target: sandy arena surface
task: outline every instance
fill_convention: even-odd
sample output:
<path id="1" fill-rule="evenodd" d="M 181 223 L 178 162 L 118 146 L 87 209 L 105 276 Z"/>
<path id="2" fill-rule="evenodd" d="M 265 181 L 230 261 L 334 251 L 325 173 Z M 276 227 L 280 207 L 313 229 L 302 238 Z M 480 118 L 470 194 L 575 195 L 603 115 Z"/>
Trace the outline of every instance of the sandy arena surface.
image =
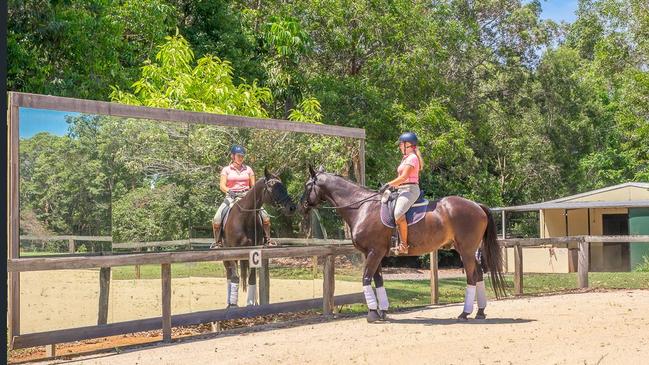
<path id="1" fill-rule="evenodd" d="M 26 272 L 21 274 L 21 328 L 23 333 L 28 333 L 85 326 L 96 325 L 98 309 L 99 285 L 99 271 L 87 270 L 62 270 L 58 271 Z M 110 280 L 108 323 L 161 316 L 161 279 L 141 279 L 139 280 Z M 180 314 L 226 307 L 226 278 L 189 277 L 172 279 L 172 314 Z M 273 303 L 322 297 L 322 280 L 287 280 L 271 278 L 270 301 Z M 360 283 L 352 282 L 336 281 L 335 288 L 336 295 L 355 293 L 362 291 Z M 240 288 L 239 295 L 239 306 L 245 305 L 246 295 Z"/>
<path id="2" fill-rule="evenodd" d="M 436 306 L 414 311 L 391 314 L 391 323 L 367 324 L 364 317 L 345 318 L 324 322 L 300 322 L 291 324 L 261 326 L 256 332 L 235 330 L 207 338 L 190 340 L 163 346 L 138 348 L 115 354 L 100 354 L 64 362 L 68 364 L 271 364 L 404 364 L 417 363 L 440 364 L 643 364 L 649 357 L 649 290 L 623 290 L 522 298 L 490 302 L 487 311 L 488 319 L 457 323 L 455 318 L 461 310 L 461 305 Z"/>

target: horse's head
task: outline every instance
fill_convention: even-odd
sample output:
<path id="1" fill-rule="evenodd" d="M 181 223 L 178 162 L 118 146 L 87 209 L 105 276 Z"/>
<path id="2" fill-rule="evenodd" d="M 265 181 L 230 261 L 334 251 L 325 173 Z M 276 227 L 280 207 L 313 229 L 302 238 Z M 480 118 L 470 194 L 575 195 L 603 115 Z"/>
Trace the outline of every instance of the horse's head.
<path id="1" fill-rule="evenodd" d="M 308 213 L 310 209 L 316 207 L 325 200 L 323 195 L 321 186 L 318 185 L 319 181 L 319 177 L 318 175 L 324 172 L 324 168 L 320 166 L 317 172 L 310 164 L 309 169 L 310 176 L 308 180 L 305 184 L 305 190 L 301 199 L 300 204 L 300 208 L 304 214 Z"/>
<path id="2" fill-rule="evenodd" d="M 281 209 L 285 215 L 289 216 L 294 214 L 296 210 L 296 206 L 293 202 L 281 180 L 277 176 L 272 174 L 265 168 L 264 171 L 264 176 L 265 192 L 267 192 L 270 199 L 269 203 L 272 203 Z"/>

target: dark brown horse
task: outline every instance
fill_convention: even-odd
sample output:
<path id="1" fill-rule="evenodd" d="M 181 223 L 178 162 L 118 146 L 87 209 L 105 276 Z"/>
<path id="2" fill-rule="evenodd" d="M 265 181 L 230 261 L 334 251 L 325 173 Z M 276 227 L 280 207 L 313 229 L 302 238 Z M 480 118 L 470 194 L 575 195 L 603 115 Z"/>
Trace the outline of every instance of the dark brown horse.
<path id="1" fill-rule="evenodd" d="M 224 226 L 223 246 L 227 248 L 249 246 L 261 246 L 263 241 L 263 228 L 259 212 L 264 204 L 272 203 L 279 207 L 284 214 L 291 215 L 296 211 L 296 206 L 289 196 L 285 187 L 277 176 L 271 174 L 265 169 L 263 178 L 259 179 L 251 189 L 239 200 L 232 206 Z M 238 273 L 236 261 L 224 261 L 228 283 L 227 292 L 227 299 L 228 307 L 237 306 L 238 298 L 238 288 L 240 280 Z M 251 288 L 246 288 L 246 280 L 242 286 L 243 290 L 248 292 L 247 305 L 255 304 L 256 296 L 256 269 L 249 269 L 249 264 L 247 260 L 240 261 L 242 278 L 246 279 Z"/>
<path id="2" fill-rule="evenodd" d="M 443 246 L 452 244 L 461 257 L 466 274 L 467 284 L 464 309 L 458 318 L 465 321 L 472 312 L 477 291 L 478 307 L 476 318 L 485 319 L 486 293 L 483 278 L 483 271 L 488 270 L 491 276 L 491 281 L 496 297 L 505 296 L 501 251 L 497 241 L 497 234 L 492 215 L 486 206 L 458 196 L 449 196 L 438 201 L 434 210 L 427 212 L 423 219 L 408 228 L 409 255 L 416 256 L 431 252 Z M 307 211 L 326 201 L 334 207 L 351 229 L 352 240 L 355 247 L 366 256 L 363 274 L 363 287 L 368 307 L 368 322 L 387 319 L 385 315 L 389 305 L 387 295 L 384 288 L 380 265 L 382 259 L 390 252 L 391 238 L 393 229 L 382 224 L 380 217 L 380 198 L 379 194 L 336 175 L 324 172 L 322 166 L 317 172 L 309 166 L 310 177 L 305 186 L 305 190 L 301 203 L 301 209 Z M 371 279 L 375 279 L 376 297 L 371 286 Z M 483 252 L 482 263 L 478 260 L 479 252 Z"/>

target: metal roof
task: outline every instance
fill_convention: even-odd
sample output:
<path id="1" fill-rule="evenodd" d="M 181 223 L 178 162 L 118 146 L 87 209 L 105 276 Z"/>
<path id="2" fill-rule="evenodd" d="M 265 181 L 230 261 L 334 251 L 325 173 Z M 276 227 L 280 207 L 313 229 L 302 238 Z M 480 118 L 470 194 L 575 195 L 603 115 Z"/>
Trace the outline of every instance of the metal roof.
<path id="1" fill-rule="evenodd" d="M 501 211 L 534 211 L 546 209 L 575 209 L 598 208 L 624 208 L 649 207 L 649 200 L 601 201 L 573 201 L 573 200 L 609 191 L 630 187 L 634 187 L 649 190 L 649 182 L 628 182 L 591 191 L 543 202 L 516 206 L 492 208 L 492 211 L 498 212 Z"/>
<path id="2" fill-rule="evenodd" d="M 534 211 L 548 209 L 575 209 L 598 208 L 626 208 L 649 207 L 649 200 L 636 200 L 634 201 L 594 201 L 586 202 L 582 201 L 574 202 L 557 202 L 553 201 L 517 206 L 492 208 L 491 210 L 496 212 L 503 211 Z"/>
<path id="3" fill-rule="evenodd" d="M 645 182 L 629 182 L 607 187 L 573 195 L 552 200 L 546 202 L 544 203 L 557 202 L 564 202 L 593 195 L 599 194 L 605 192 L 616 190 L 628 187 L 635 187 L 643 189 L 649 189 L 649 183 Z"/>

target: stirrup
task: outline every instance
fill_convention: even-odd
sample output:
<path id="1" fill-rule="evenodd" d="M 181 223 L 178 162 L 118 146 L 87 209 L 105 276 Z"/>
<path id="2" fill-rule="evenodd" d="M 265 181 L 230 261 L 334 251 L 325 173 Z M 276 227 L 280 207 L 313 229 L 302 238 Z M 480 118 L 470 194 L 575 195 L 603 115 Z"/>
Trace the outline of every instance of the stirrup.
<path id="1" fill-rule="evenodd" d="M 397 246 L 396 246 L 394 251 L 397 256 L 404 256 L 408 255 L 409 247 L 409 245 L 407 246 L 400 242 Z"/>
<path id="2" fill-rule="evenodd" d="M 209 249 L 213 249 L 222 248 L 223 246 L 223 242 L 221 241 L 217 242 L 214 242 L 210 245 Z"/>

